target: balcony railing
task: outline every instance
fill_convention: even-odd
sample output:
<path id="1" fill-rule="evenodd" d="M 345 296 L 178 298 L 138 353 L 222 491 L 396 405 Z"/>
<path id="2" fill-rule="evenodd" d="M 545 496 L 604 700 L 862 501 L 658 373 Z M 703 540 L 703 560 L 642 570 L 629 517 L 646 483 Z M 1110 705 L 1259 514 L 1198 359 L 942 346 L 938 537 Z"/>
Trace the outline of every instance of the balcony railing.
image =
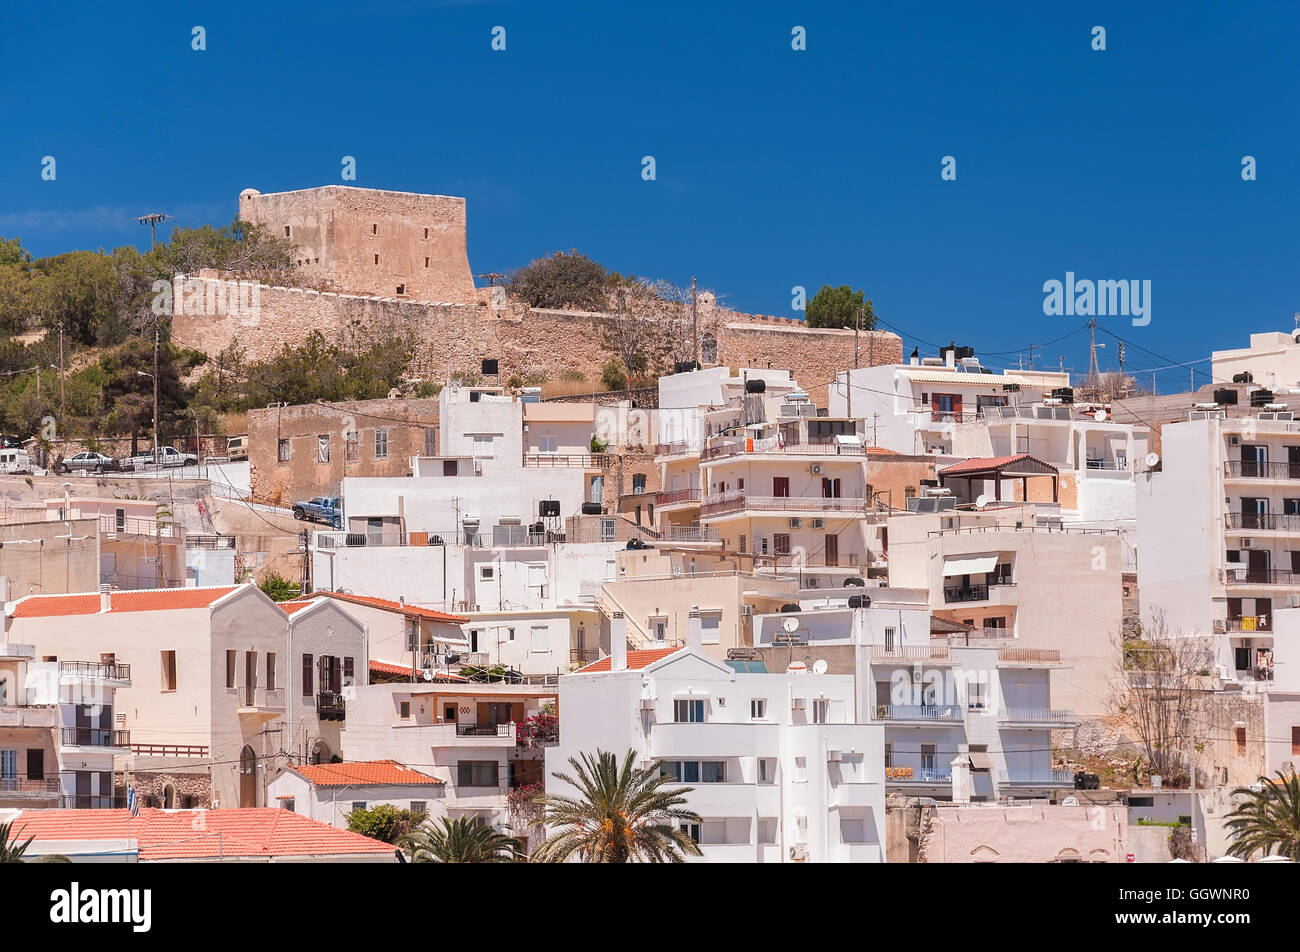
<path id="1" fill-rule="evenodd" d="M 702 491 L 698 488 L 688 488 L 665 491 L 661 491 L 655 494 L 654 501 L 656 506 L 660 507 L 687 502 L 699 502 Z"/>
<path id="2" fill-rule="evenodd" d="M 1262 462 L 1242 460 L 1224 462 L 1226 476 L 1232 478 L 1250 478 L 1273 479 L 1300 480 L 1300 463 L 1282 462 Z"/>
<path id="3" fill-rule="evenodd" d="M 1216 623 L 1215 629 L 1227 632 L 1271 632 L 1271 616 L 1267 615 L 1259 616 L 1245 616 L 1238 618 L 1228 618 Z"/>
<path id="4" fill-rule="evenodd" d="M 1009 648 L 999 648 L 997 661 L 1008 664 L 1059 664 L 1061 660 L 1059 649 L 1043 649 Z"/>
<path id="5" fill-rule="evenodd" d="M 1011 770 L 999 773 L 999 784 L 1006 786 L 1073 787 L 1075 782 L 1073 772 L 1061 770 Z"/>
<path id="6" fill-rule="evenodd" d="M 60 733 L 62 746 L 118 748 L 130 748 L 130 732 L 126 730 L 86 727 L 63 727 Z"/>
<path id="7" fill-rule="evenodd" d="M 512 725 L 508 723 L 493 725 L 484 725 L 456 723 L 456 736 L 461 737 L 508 737 L 512 735 Z"/>
<path id="8" fill-rule="evenodd" d="M 808 456 L 865 456 L 866 448 L 860 443 L 840 443 L 830 439 L 821 439 L 788 441 L 778 437 L 769 437 L 759 439 L 747 438 L 733 439 L 715 443 L 703 449 L 700 455 L 701 461 L 746 454 L 774 454 Z"/>
<path id="9" fill-rule="evenodd" d="M 574 648 L 570 650 L 570 663 L 584 665 L 591 663 L 599 659 L 600 655 L 598 649 Z"/>
<path id="10" fill-rule="evenodd" d="M 168 538 L 180 538 L 183 534 L 183 528 L 175 524 L 162 522 L 157 519 L 126 517 L 119 518 L 114 515 L 105 515 L 101 514 L 98 519 L 98 528 L 101 533 Z"/>
<path id="11" fill-rule="evenodd" d="M 736 490 L 704 496 L 701 503 L 701 515 L 705 516 L 749 510 L 816 512 L 865 512 L 868 504 L 867 499 L 856 497 L 840 497 L 766 496 L 750 495 L 743 491 Z"/>
<path id="12" fill-rule="evenodd" d="M 1220 569 L 1220 580 L 1227 585 L 1279 585 L 1300 586 L 1300 573 L 1287 569 L 1261 569 L 1243 567 L 1235 569 Z"/>
<path id="13" fill-rule="evenodd" d="M 878 720 L 920 720 L 924 721 L 955 722 L 962 720 L 962 708 L 958 705 L 879 705 L 876 712 Z"/>
<path id="14" fill-rule="evenodd" d="M 871 645 L 870 650 L 870 661 L 906 661 L 949 660 L 950 652 L 948 646 L 929 645 L 925 646 L 901 645 L 890 646 L 878 645 Z"/>
<path id="15" fill-rule="evenodd" d="M 904 783 L 933 784 L 950 783 L 952 778 L 951 768 L 898 766 L 886 766 L 885 771 L 885 780 L 887 784 Z"/>
<path id="16" fill-rule="evenodd" d="M 84 794 L 71 795 L 65 794 L 60 797 L 60 807 L 66 809 L 99 809 L 124 808 L 127 804 L 126 797 L 119 795 L 106 795 Z"/>
<path id="17" fill-rule="evenodd" d="M 108 662 L 87 662 L 66 661 L 58 663 L 61 677 L 91 680 L 108 680 L 131 681 L 131 666 L 127 664 Z"/>
<path id="18" fill-rule="evenodd" d="M 823 567 L 856 568 L 859 563 L 859 556 L 855 553 L 828 554 L 823 552 L 815 553 L 791 553 L 783 552 L 772 555 L 752 554 L 756 566 L 774 566 L 780 570 L 796 570 L 800 568 L 819 568 Z"/>
<path id="19" fill-rule="evenodd" d="M 317 717 L 322 720 L 345 720 L 345 702 L 342 695 L 333 691 L 323 690 L 317 694 Z"/>
<path id="20" fill-rule="evenodd" d="M 1300 531 L 1300 514 L 1236 512 L 1230 512 L 1225 517 L 1225 527 L 1231 530 L 1267 530 Z"/>
<path id="21" fill-rule="evenodd" d="M 699 452 L 700 448 L 700 441 L 675 441 L 673 442 L 656 444 L 654 452 L 656 456 L 687 454 L 693 454 Z"/>
<path id="22" fill-rule="evenodd" d="M 599 453 L 577 454 L 539 453 L 526 453 L 523 458 L 523 466 L 531 468 L 563 468 L 606 469 L 613 465 L 616 458 L 615 454 Z"/>
<path id="23" fill-rule="evenodd" d="M 1009 581 L 997 581 L 992 583 L 953 587 L 944 589 L 944 600 L 949 603 L 954 602 L 980 601 L 989 600 L 991 588 L 1011 586 L 1016 583 Z"/>
<path id="24" fill-rule="evenodd" d="M 130 744 L 131 753 L 140 756 L 178 757 L 196 757 L 205 758 L 209 756 L 209 747 L 201 745 L 151 744 Z"/>
<path id="25" fill-rule="evenodd" d="M 61 784 L 59 778 L 30 778 L 19 776 L 0 777 L 0 795 L 15 797 L 44 798 L 54 796 L 58 796 L 61 790 Z"/>
<path id="26" fill-rule="evenodd" d="M 1075 723 L 1075 716 L 1073 710 L 1057 709 L 1035 709 L 1003 708 L 999 713 L 999 722 L 1011 724 L 1034 724 L 1047 723 L 1065 726 Z"/>

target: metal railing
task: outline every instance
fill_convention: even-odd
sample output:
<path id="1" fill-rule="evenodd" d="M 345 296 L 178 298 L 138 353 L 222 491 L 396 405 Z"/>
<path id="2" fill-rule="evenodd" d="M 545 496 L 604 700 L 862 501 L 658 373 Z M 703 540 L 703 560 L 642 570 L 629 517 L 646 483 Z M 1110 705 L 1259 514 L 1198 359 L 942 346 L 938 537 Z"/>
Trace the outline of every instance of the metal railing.
<path id="1" fill-rule="evenodd" d="M 753 558 L 756 566 L 769 565 L 774 566 L 779 570 L 796 570 L 800 568 L 856 568 L 859 564 L 859 556 L 855 553 L 829 554 L 824 552 L 816 553 L 802 553 L 782 552 L 768 555 L 753 553 L 744 554 L 748 558 Z"/>
<path id="2" fill-rule="evenodd" d="M 1271 616 L 1263 615 L 1261 616 L 1248 616 L 1224 619 L 1216 624 L 1216 631 L 1221 630 L 1225 632 L 1271 632 Z"/>
<path id="3" fill-rule="evenodd" d="M 747 454 L 772 454 L 814 456 L 864 456 L 867 450 L 862 444 L 836 442 L 832 439 L 788 440 L 777 437 L 734 439 L 716 443 L 703 449 L 700 454 L 701 460 L 707 460 Z"/>
<path id="4" fill-rule="evenodd" d="M 1258 584 L 1300 586 L 1300 573 L 1287 569 L 1259 569 L 1244 567 L 1236 569 L 1223 569 L 1219 570 L 1220 581 L 1227 585 Z"/>
<path id="5" fill-rule="evenodd" d="M 59 666 L 60 675 L 81 679 L 131 681 L 131 665 L 113 662 L 96 662 L 60 661 Z"/>
<path id="6" fill-rule="evenodd" d="M 654 494 L 654 502 L 656 506 L 661 507 L 683 502 L 698 502 L 701 497 L 701 491 L 698 487 L 665 491 L 661 491 Z"/>
<path id="7" fill-rule="evenodd" d="M 656 444 L 654 448 L 654 452 L 656 456 L 670 455 L 675 455 L 699 452 L 701 445 L 699 441 L 672 441 L 674 442 Z"/>
<path id="8" fill-rule="evenodd" d="M 955 646 L 968 646 L 973 642 L 977 643 L 982 641 L 1014 639 L 1014 633 L 1010 628 L 980 627 L 965 631 L 951 632 L 946 635 L 948 643 Z"/>
<path id="9" fill-rule="evenodd" d="M 1062 786 L 1074 788 L 1074 776 L 1072 772 L 1061 770 L 1010 770 L 999 773 L 999 784 L 1009 786 Z"/>
<path id="10" fill-rule="evenodd" d="M 479 736 L 508 737 L 512 736 L 513 725 L 509 723 L 493 725 L 484 725 L 456 723 L 456 736 Z"/>
<path id="11" fill-rule="evenodd" d="M 987 600 L 990 596 L 991 588 L 1012 586 L 1016 583 L 1009 581 L 998 581 L 993 583 L 980 584 L 944 589 L 944 600 L 949 603 L 954 602 L 978 601 Z"/>
<path id="12" fill-rule="evenodd" d="M 600 659 L 599 649 L 573 648 L 570 651 L 570 663 L 583 665 L 591 663 Z"/>
<path id="13" fill-rule="evenodd" d="M 78 794 L 74 795 L 65 794 L 60 797 L 60 807 L 66 809 L 99 809 L 122 808 L 127 805 L 126 797 L 119 795 Z"/>
<path id="14" fill-rule="evenodd" d="M 1300 480 L 1300 463 L 1282 462 L 1263 462 L 1243 460 L 1229 461 L 1224 462 L 1224 475 L 1231 478 L 1251 478 Z"/>
<path id="15" fill-rule="evenodd" d="M 130 732 L 126 730 L 86 727 L 63 727 L 60 733 L 62 746 L 78 746 L 122 748 L 130 747 Z"/>
<path id="16" fill-rule="evenodd" d="M 61 790 L 61 784 L 58 778 L 30 778 L 19 776 L 0 777 L 0 793 L 16 796 L 28 796 L 42 798 L 53 795 L 57 796 Z"/>
<path id="17" fill-rule="evenodd" d="M 949 647 L 932 645 L 926 646 L 898 645 L 892 646 L 870 645 L 870 660 L 875 661 L 907 661 L 946 660 L 950 658 Z"/>
<path id="18" fill-rule="evenodd" d="M 183 528 L 175 524 L 161 522 L 157 519 L 151 519 L 135 517 L 125 517 L 119 518 L 113 515 L 100 514 L 98 518 L 98 527 L 100 532 L 133 535 L 159 536 L 163 538 L 171 538 L 183 535 Z"/>
<path id="19" fill-rule="evenodd" d="M 133 754 L 141 756 L 188 757 L 200 757 L 205 758 L 209 756 L 209 747 L 201 745 L 156 744 L 150 743 L 148 744 L 131 744 L 130 749 Z"/>
<path id="20" fill-rule="evenodd" d="M 344 720 L 346 715 L 344 697 L 338 692 L 323 690 L 317 694 L 317 717 L 322 720 Z"/>
<path id="21" fill-rule="evenodd" d="M 1059 649 L 1039 649 L 1003 647 L 998 650 L 998 661 L 1011 664 L 1025 663 L 1030 664 L 1059 664 L 1061 660 Z"/>
<path id="22" fill-rule="evenodd" d="M 1231 512 L 1225 515 L 1225 528 L 1232 530 L 1238 529 L 1253 530 L 1280 530 L 1293 531 L 1300 530 L 1300 514 L 1259 513 L 1245 512 Z"/>
<path id="23" fill-rule="evenodd" d="M 886 720 L 958 721 L 962 719 L 962 708 L 958 705 L 879 705 L 876 710 L 877 719 Z"/>
<path id="24" fill-rule="evenodd" d="M 615 454 L 601 453 L 575 454 L 555 454 L 534 452 L 525 454 L 523 458 L 523 466 L 529 468 L 567 468 L 606 469 L 612 466 L 616 458 Z"/>
<path id="25" fill-rule="evenodd" d="M 1003 708 L 999 713 L 998 717 L 1000 722 L 1009 723 L 1027 723 L 1031 724 L 1046 723 L 1065 725 L 1075 723 L 1075 716 L 1073 710 L 1055 709 L 1037 709 Z"/>
<path id="26" fill-rule="evenodd" d="M 950 767 L 922 767 L 900 766 L 886 766 L 885 771 L 885 783 L 921 783 L 925 784 L 950 783 L 952 778 L 952 772 Z"/>
<path id="27" fill-rule="evenodd" d="M 186 548 L 195 549 L 236 549 L 235 537 L 217 534 L 188 534 L 185 539 Z"/>
<path id="28" fill-rule="evenodd" d="M 701 515 L 706 516 L 748 510 L 814 512 L 865 512 L 869 502 L 865 498 L 853 497 L 838 497 L 770 496 L 751 495 L 742 490 L 732 490 L 727 492 L 706 495 L 701 502 Z"/>

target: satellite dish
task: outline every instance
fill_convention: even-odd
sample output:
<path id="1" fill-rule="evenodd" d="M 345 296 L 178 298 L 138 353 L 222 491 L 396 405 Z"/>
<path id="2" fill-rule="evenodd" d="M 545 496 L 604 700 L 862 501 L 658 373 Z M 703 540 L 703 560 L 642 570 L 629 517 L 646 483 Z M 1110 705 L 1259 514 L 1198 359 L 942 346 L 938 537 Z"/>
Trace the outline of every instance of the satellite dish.
<path id="1" fill-rule="evenodd" d="M 1079 801 L 1077 797 L 1069 796 L 1060 801 L 1062 806 L 1080 806 Z"/>
<path id="2" fill-rule="evenodd" d="M 982 510 L 987 507 L 988 501 L 987 496 L 984 494 L 980 494 L 975 501 L 975 506 L 977 510 Z"/>
<path id="3" fill-rule="evenodd" d="M 1103 409 L 1098 409 L 1094 414 L 1094 419 L 1098 422 L 1104 422 L 1107 417 L 1106 411 Z"/>
<path id="4" fill-rule="evenodd" d="M 796 618 L 787 618 L 783 620 L 782 625 L 783 629 L 788 633 L 793 633 L 797 631 L 799 627 L 799 620 Z"/>
<path id="5" fill-rule="evenodd" d="M 1145 458 L 1145 462 L 1148 468 L 1154 468 L 1160 464 L 1160 458 L 1158 454 L 1154 452 L 1149 452 Z"/>
<path id="6" fill-rule="evenodd" d="M 802 661 L 796 660 L 789 663 L 786 670 L 786 673 L 791 674 L 806 674 L 808 669 L 806 664 Z"/>
<path id="7" fill-rule="evenodd" d="M 422 671 L 422 676 L 425 681 L 432 681 L 434 677 L 434 673 L 431 669 L 427 668 Z"/>
<path id="8" fill-rule="evenodd" d="M 822 675 L 826 673 L 829 667 L 827 662 L 823 659 L 819 659 L 815 661 L 812 669 L 815 674 Z"/>

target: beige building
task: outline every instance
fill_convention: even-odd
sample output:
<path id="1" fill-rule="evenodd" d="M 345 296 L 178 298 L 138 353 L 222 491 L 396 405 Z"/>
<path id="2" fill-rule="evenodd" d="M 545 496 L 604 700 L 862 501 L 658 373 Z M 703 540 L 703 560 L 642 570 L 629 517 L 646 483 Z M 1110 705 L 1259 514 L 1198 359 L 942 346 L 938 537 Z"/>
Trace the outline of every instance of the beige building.
<path id="1" fill-rule="evenodd" d="M 263 194 L 250 187 L 239 194 L 239 215 L 242 220 L 266 226 L 272 235 L 295 242 L 300 256 L 296 263 L 310 284 L 361 294 L 431 302 L 460 302 L 472 295 L 474 286 L 467 255 L 466 232 L 466 201 L 462 198 L 333 185 L 285 192 Z"/>

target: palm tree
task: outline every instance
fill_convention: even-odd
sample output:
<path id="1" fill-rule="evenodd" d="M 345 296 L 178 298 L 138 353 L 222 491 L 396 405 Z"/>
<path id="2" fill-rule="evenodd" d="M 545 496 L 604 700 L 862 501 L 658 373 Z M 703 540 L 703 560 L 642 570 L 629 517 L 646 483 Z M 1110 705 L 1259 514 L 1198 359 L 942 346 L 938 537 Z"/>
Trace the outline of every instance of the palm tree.
<path id="1" fill-rule="evenodd" d="M 676 781 L 661 772 L 658 761 L 646 768 L 633 767 L 635 752 L 629 749 L 620 768 L 613 753 L 598 750 L 595 755 L 581 754 L 581 760 L 568 758 L 577 778 L 559 772 L 553 776 L 579 790 L 578 798 L 543 794 L 538 800 L 545 805 L 544 824 L 563 828 L 539 847 L 532 859 L 544 862 L 563 862 L 575 856 L 584 862 L 608 863 L 645 862 L 684 862 L 684 854 L 701 855 L 700 848 L 681 826 L 683 822 L 700 823 L 700 817 L 692 811 L 680 808 L 693 788 L 676 786 Z"/>
<path id="2" fill-rule="evenodd" d="M 481 824 L 471 817 L 461 817 L 456 819 L 441 818 L 437 824 L 430 822 L 424 824 L 414 832 L 402 838 L 400 843 L 409 850 L 414 863 L 489 863 L 518 861 L 523 850 L 519 841 Z"/>
<path id="3" fill-rule="evenodd" d="M 1300 777 L 1293 773 L 1285 773 L 1279 770 L 1275 780 L 1260 776 L 1259 781 L 1263 789 L 1257 792 L 1247 788 L 1237 788 L 1232 795 L 1245 795 L 1247 799 L 1226 816 L 1226 825 L 1234 837 L 1228 851 L 1229 855 L 1245 859 L 1260 851 L 1267 857 L 1275 852 L 1294 861 L 1300 861 Z"/>

